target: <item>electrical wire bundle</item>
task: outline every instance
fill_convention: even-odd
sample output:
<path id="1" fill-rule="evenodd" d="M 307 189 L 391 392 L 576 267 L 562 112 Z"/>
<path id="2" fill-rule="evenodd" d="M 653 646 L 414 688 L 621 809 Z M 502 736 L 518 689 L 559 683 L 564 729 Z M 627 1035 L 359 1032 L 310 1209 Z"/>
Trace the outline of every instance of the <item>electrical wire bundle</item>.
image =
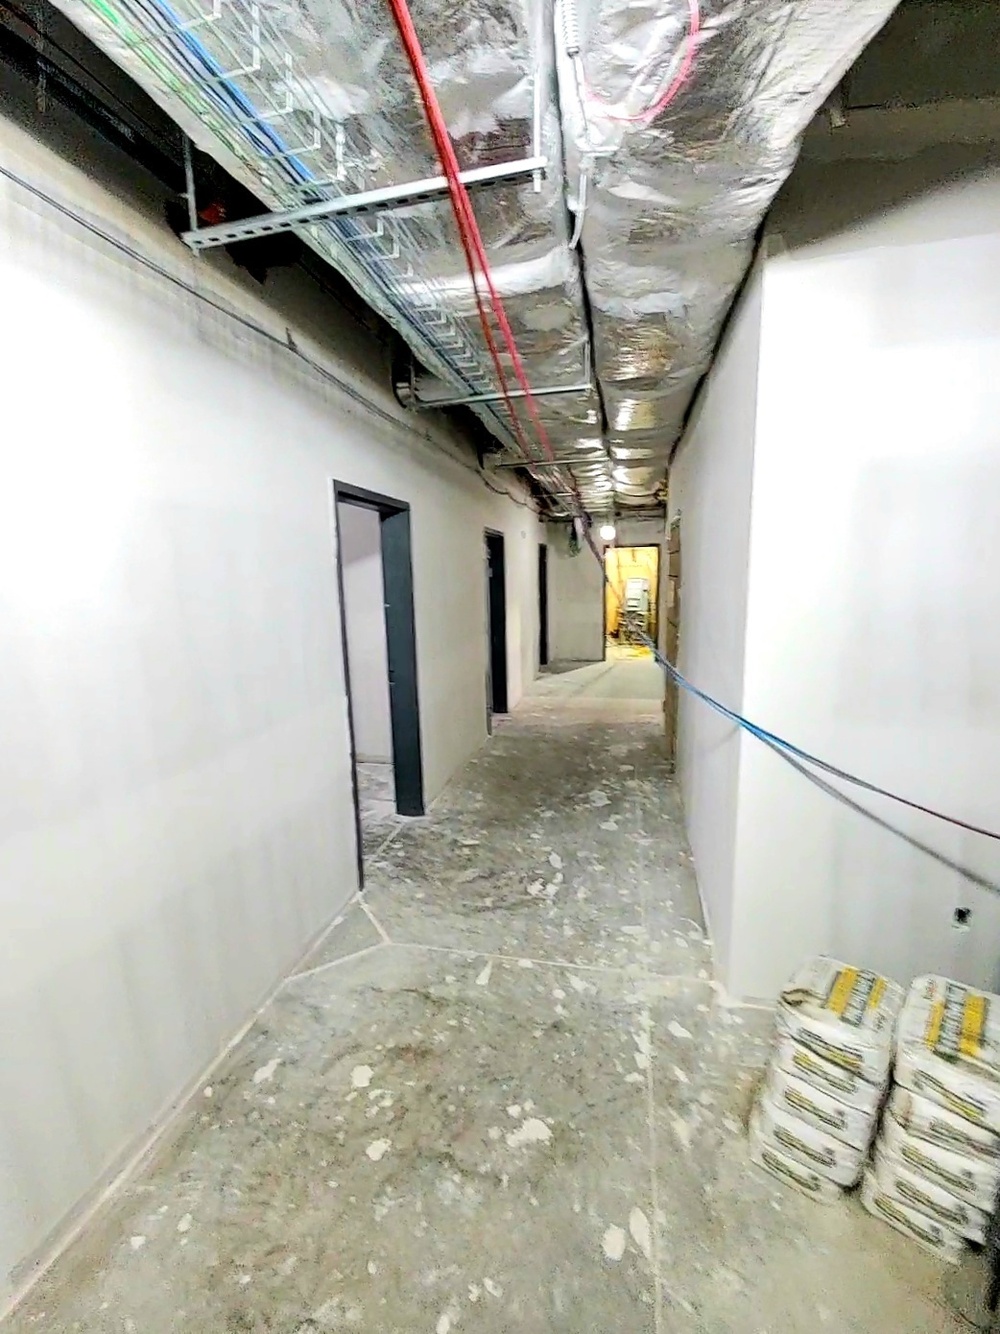
<path id="1" fill-rule="evenodd" d="M 501 298 L 494 282 L 482 237 L 467 190 L 461 178 L 459 163 L 425 60 L 407 0 L 388 0 L 409 61 L 443 172 L 448 182 L 449 196 L 471 282 L 483 335 L 496 371 L 500 391 L 516 437 L 527 465 L 541 462 L 528 438 L 511 395 L 511 389 L 491 325 L 491 314 L 498 328 L 542 450 L 553 461 L 555 454 L 525 371 L 522 359 Z M 575 480 L 569 474 L 568 481 L 574 499 L 582 509 L 582 500 Z"/>
<path id="2" fill-rule="evenodd" d="M 528 467 L 538 462 L 515 407 L 490 322 L 491 311 L 498 326 L 542 450 L 553 460 L 554 452 L 531 389 L 516 342 L 491 273 L 488 258 L 441 107 L 433 87 L 407 0 L 389 0 L 442 166 L 471 281 L 484 336 L 497 374 L 501 394 Z M 689 681 L 664 656 L 648 636 L 644 640 L 657 661 L 676 685 L 795 765 L 817 771 L 979 836 L 1000 842 L 1000 833 L 939 811 L 895 793 L 828 762 L 742 716 Z M 617 118 L 646 125 L 677 97 L 690 73 L 701 22 L 699 0 L 689 0 L 689 23 L 676 74 L 661 97 L 639 115 Z M 595 544 L 575 479 L 569 483 L 580 531 L 602 570 L 605 586 L 618 596 L 608 578 L 602 555 Z"/>

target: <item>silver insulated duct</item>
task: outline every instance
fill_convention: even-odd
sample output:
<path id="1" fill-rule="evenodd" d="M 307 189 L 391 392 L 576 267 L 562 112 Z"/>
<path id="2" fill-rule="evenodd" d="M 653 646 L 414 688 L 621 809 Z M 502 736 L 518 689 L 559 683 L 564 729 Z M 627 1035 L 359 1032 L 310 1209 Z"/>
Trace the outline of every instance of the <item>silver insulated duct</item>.
<path id="1" fill-rule="evenodd" d="M 575 490 L 593 513 L 656 503 L 669 453 L 749 260 L 759 222 L 794 162 L 800 135 L 826 96 L 895 6 L 891 0 L 560 0 L 411 0 L 410 9 L 476 211 L 495 279 L 558 463 L 533 468 L 559 511 Z M 62 10 L 150 93 L 191 138 L 273 210 L 266 218 L 196 231 L 188 240 L 197 249 L 275 230 L 292 229 L 343 273 L 405 339 L 424 368 L 408 387 L 414 405 L 467 400 L 512 460 L 521 456 L 502 405 L 436 155 L 386 0 L 55 0 Z"/>
<path id="2" fill-rule="evenodd" d="M 776 192 L 795 164 L 800 137 L 821 104 L 895 7 L 893 0 L 559 0 L 560 88 L 569 184 L 586 203 L 581 235 L 593 321 L 595 362 L 605 401 L 617 496 L 624 504 L 647 502 L 661 482 L 697 385 L 707 370 L 727 311 L 749 265 L 757 230 Z"/>

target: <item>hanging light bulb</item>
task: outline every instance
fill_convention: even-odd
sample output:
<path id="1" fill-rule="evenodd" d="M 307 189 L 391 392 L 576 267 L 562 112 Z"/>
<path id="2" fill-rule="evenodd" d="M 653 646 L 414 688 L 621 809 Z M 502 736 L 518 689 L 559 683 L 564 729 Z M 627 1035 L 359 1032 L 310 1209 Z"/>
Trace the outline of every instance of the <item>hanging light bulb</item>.
<path id="1" fill-rule="evenodd" d="M 610 523 L 606 523 L 601 526 L 599 531 L 601 539 L 606 542 L 613 541 L 616 535 L 616 530 L 614 525 Z"/>

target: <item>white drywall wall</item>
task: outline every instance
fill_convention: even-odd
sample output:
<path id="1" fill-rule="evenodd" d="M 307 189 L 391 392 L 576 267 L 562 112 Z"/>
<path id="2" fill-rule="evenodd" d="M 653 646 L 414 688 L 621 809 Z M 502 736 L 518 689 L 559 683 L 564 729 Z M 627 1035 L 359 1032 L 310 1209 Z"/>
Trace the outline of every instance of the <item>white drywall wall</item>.
<path id="1" fill-rule="evenodd" d="M 715 363 L 670 471 L 668 515 L 680 517 L 681 553 L 679 667 L 689 679 L 737 711 L 742 705 L 750 513 L 761 311 L 761 273 L 756 265 L 733 314 Z M 705 913 L 715 948 L 717 966 L 726 977 L 730 950 L 738 781 L 742 740 L 738 729 L 681 691 L 679 715 L 677 762 L 689 837 Z"/>
<path id="2" fill-rule="evenodd" d="M 599 662 L 604 658 L 604 589 L 602 568 L 584 542 L 575 556 L 569 553 L 569 525 L 551 523 L 547 527 L 549 650 L 550 662 Z"/>
<path id="3" fill-rule="evenodd" d="M 585 542 L 576 555 L 570 555 L 568 524 L 549 524 L 547 531 L 549 598 L 549 656 L 551 662 L 595 662 L 603 660 L 605 651 L 604 592 L 603 570 Z M 625 518 L 617 523 L 617 543 L 621 546 L 658 545 L 661 549 L 661 569 L 660 590 L 664 588 L 663 572 L 665 567 L 664 527 L 662 521 Z M 663 602 L 661 597 L 659 618 L 662 632 Z M 599 551 L 605 548 L 594 533 L 594 539 Z"/>
<path id="4" fill-rule="evenodd" d="M 1000 828 L 1000 625 L 996 612 L 1000 557 L 1000 172 L 973 173 L 968 150 L 949 148 L 905 162 L 842 163 L 801 173 L 772 223 L 788 251 L 769 260 L 765 274 L 754 479 L 744 703 L 749 716 L 849 770 L 969 821 Z M 971 982 L 997 986 L 1000 957 L 1000 855 L 996 845 L 863 793 L 853 794 L 863 806 L 986 882 L 987 888 L 826 796 L 763 748 L 747 740 L 741 761 L 734 918 L 728 979 L 739 994 L 770 997 L 801 956 L 823 948 L 907 980 L 920 970 L 938 970 Z M 955 906 L 973 908 L 971 929 L 962 935 L 950 925 Z"/>
<path id="5" fill-rule="evenodd" d="M 342 501 L 337 505 L 342 568 L 344 606 L 355 747 L 359 761 L 388 762 L 392 761 L 392 742 L 380 520 L 378 511 Z"/>
<path id="6" fill-rule="evenodd" d="M 485 489 L 472 467 L 420 438 L 428 419 L 403 417 L 362 331 L 285 275 L 272 283 L 267 306 L 218 261 L 196 261 L 159 225 L 125 202 L 127 181 L 106 192 L 9 123 L 0 121 L 1 160 L 183 276 L 274 331 L 271 344 L 141 267 L 15 186 L 0 180 L 0 364 L 4 369 L 0 535 L 0 733 L 4 741 L 0 777 L 0 1307 L 42 1245 L 180 1097 L 357 886 L 332 515 L 333 478 L 408 500 L 412 508 L 416 621 L 426 792 L 431 798 L 485 737 L 484 527 L 507 536 L 511 698 L 516 701 L 537 660 L 537 526 L 532 513 Z M 376 367 L 365 390 L 384 405 L 378 416 L 319 378 L 287 349 L 288 329 L 297 344 L 344 371 L 335 349 Z M 322 326 L 332 331 L 325 349 L 308 336 Z"/>

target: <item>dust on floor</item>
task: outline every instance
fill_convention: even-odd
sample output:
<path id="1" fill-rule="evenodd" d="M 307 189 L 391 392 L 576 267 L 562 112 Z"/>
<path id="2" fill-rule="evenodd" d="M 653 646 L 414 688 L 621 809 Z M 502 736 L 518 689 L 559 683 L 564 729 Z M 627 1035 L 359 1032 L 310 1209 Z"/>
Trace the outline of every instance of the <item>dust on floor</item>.
<path id="1" fill-rule="evenodd" d="M 192 1334 L 311 1334 L 344 1329 L 389 1334 L 645 1334 L 786 1334 L 959 1331 L 941 1303 L 942 1267 L 848 1201 L 829 1209 L 791 1193 L 748 1163 L 744 1119 L 766 1055 L 770 1013 L 726 1004 L 715 984 L 674 786 L 662 758 L 662 716 L 598 705 L 568 709 L 537 699 L 502 728 L 422 821 L 398 821 L 368 861 L 368 889 L 280 994 L 200 1101 L 187 1127 L 52 1270 L 9 1324 L 10 1334 Z"/>

